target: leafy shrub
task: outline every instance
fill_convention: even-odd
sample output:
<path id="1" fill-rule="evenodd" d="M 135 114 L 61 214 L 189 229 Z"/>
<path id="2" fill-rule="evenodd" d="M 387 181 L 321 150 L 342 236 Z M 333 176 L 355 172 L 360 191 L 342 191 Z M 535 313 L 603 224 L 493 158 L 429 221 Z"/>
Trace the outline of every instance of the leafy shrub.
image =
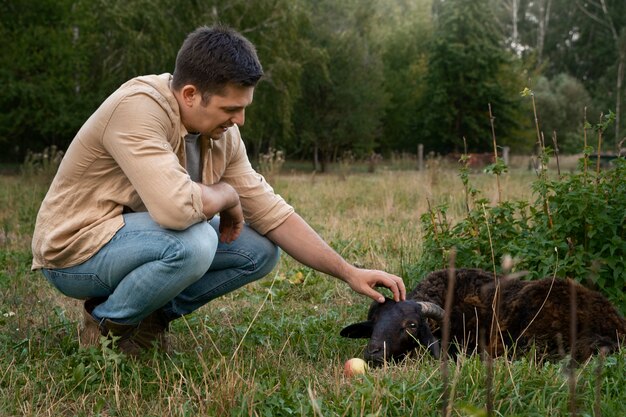
<path id="1" fill-rule="evenodd" d="M 624 313 L 626 308 L 626 193 L 626 160 L 618 157 L 610 170 L 591 172 L 585 168 L 554 180 L 542 173 L 533 184 L 534 202 L 518 201 L 503 201 L 491 207 L 486 199 L 475 199 L 464 219 L 453 225 L 446 218 L 447 207 L 443 205 L 434 208 L 420 218 L 425 233 L 422 257 L 414 272 L 423 272 L 447 267 L 452 249 L 456 251 L 456 265 L 460 267 L 476 267 L 503 272 L 499 261 L 509 254 L 515 260 L 512 272 L 527 271 L 526 279 L 534 279 L 546 276 L 569 277 L 601 291 Z M 462 170 L 461 175 L 470 197 L 477 197 L 477 191 L 469 187 Z"/>

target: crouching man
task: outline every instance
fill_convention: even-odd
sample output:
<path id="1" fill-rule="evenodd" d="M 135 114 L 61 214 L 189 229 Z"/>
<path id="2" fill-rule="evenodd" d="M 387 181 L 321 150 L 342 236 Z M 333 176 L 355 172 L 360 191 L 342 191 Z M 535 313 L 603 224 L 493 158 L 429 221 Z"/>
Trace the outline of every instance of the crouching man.
<path id="1" fill-rule="evenodd" d="M 69 297 L 84 299 L 84 325 L 80 337 L 83 346 L 95 344 L 101 335 L 117 337 L 119 349 L 133 356 L 154 345 L 167 350 L 166 332 L 170 322 L 197 309 L 213 299 L 267 275 L 279 261 L 279 247 L 301 263 L 346 282 L 353 290 L 383 303 L 384 297 L 373 288 L 380 285 L 389 288 L 397 301 L 406 298 L 402 279 L 387 272 L 355 268 L 338 255 L 251 167 L 238 126 L 243 125 L 246 107 L 252 103 L 254 89 L 263 73 L 253 44 L 229 27 L 201 27 L 188 35 L 179 51 L 173 74 L 149 75 L 131 79 L 110 95 L 85 123 L 71 143 L 38 213 L 32 245 L 34 269 L 40 270 L 52 285 Z"/>

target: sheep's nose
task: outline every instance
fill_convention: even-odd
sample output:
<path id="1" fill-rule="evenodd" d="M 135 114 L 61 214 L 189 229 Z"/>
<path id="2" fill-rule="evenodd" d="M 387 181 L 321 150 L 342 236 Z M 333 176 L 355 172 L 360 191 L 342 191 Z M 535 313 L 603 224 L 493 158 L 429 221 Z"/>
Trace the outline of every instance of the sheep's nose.
<path id="1" fill-rule="evenodd" d="M 384 350 L 380 347 L 371 347 L 368 349 L 368 353 L 371 355 L 375 355 L 378 354 Z"/>
<path id="2" fill-rule="evenodd" d="M 369 365 L 374 367 L 379 366 L 385 362 L 384 353 L 383 355 L 384 350 L 378 346 L 373 348 L 369 348 L 365 350 L 364 358 Z"/>
<path id="3" fill-rule="evenodd" d="M 365 359 L 368 361 L 372 361 L 376 362 L 383 361 L 385 356 L 387 355 L 386 342 L 381 344 L 370 344 L 367 348 L 365 354 Z"/>

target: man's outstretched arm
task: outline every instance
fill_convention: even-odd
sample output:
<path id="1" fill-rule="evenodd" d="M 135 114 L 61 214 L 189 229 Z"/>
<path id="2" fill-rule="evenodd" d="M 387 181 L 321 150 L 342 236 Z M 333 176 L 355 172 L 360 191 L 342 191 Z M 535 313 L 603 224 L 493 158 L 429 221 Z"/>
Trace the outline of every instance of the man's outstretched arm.
<path id="1" fill-rule="evenodd" d="M 357 268 L 347 262 L 320 237 L 297 213 L 293 213 L 278 227 L 267 233 L 267 237 L 275 243 L 288 254 L 301 263 L 316 270 L 343 280 L 355 291 L 371 298 L 379 302 L 384 302 L 384 296 L 375 290 L 375 286 L 383 286 L 389 288 L 393 294 L 393 298 L 397 301 L 404 300 L 407 295 L 403 281 L 400 277 L 382 271 Z"/>

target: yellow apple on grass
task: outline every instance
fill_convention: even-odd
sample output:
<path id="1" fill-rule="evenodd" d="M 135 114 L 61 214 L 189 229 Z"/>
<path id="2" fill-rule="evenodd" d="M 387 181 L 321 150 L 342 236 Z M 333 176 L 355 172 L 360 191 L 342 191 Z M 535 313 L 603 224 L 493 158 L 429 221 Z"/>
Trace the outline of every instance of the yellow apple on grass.
<path id="1" fill-rule="evenodd" d="M 344 369 L 344 375 L 347 377 L 352 377 L 356 375 L 361 375 L 365 374 L 368 368 L 367 363 L 363 360 L 359 358 L 351 358 L 345 362 Z"/>

